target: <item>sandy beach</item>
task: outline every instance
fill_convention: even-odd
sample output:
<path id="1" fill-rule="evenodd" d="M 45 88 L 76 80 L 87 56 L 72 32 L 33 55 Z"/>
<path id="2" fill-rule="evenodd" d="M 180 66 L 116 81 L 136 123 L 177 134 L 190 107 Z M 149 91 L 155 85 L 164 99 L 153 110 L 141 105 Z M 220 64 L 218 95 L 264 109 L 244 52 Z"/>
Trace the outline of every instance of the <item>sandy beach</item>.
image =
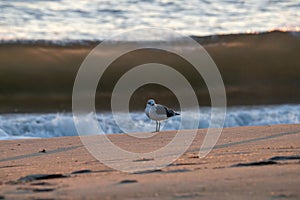
<path id="1" fill-rule="evenodd" d="M 300 2 L 293 0 L 264 1 L 256 0 L 218 1 L 188 0 L 176 1 L 160 0 L 134 1 L 130 0 L 116 1 L 92 1 L 48 0 L 39 1 L 0 1 L 1 18 L 0 29 L 0 199 L 50 200 L 57 199 L 112 199 L 117 200 L 130 199 L 187 199 L 232 200 L 237 199 L 300 200 L 300 58 Z M 163 122 L 159 133 L 152 133 L 157 123 Z M 218 139 L 219 133 L 208 127 L 222 127 L 222 134 Z M 146 104 L 152 98 L 157 104 L 152 103 Z"/>
<path id="2" fill-rule="evenodd" d="M 185 154 L 172 164 L 165 168 L 151 171 L 142 171 L 135 173 L 123 173 L 107 167 L 92 157 L 82 144 L 79 137 L 65 137 L 46 139 L 35 139 L 4 141 L 0 141 L 0 199 L 300 199 L 300 193 L 299 188 L 300 182 L 300 125 L 274 125 L 270 126 L 225 128 L 215 148 L 204 158 L 197 157 L 206 129 L 200 129 L 193 143 Z M 138 151 L 151 151 L 174 137 L 175 131 L 162 132 L 149 140 L 139 142 L 125 135 L 109 135 L 110 140 L 124 149 Z M 143 158 L 132 162 L 149 162 Z"/>

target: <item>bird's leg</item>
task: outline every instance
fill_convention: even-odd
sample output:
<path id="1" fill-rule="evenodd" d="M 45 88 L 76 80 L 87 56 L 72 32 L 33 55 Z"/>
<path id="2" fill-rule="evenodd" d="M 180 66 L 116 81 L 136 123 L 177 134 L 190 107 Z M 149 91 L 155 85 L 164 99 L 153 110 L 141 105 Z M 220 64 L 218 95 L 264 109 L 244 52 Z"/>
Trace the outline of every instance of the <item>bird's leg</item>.
<path id="1" fill-rule="evenodd" d="M 160 130 L 160 122 L 158 122 L 158 131 L 157 132 L 161 131 Z"/>
<path id="2" fill-rule="evenodd" d="M 156 121 L 156 132 L 158 132 L 158 121 Z"/>

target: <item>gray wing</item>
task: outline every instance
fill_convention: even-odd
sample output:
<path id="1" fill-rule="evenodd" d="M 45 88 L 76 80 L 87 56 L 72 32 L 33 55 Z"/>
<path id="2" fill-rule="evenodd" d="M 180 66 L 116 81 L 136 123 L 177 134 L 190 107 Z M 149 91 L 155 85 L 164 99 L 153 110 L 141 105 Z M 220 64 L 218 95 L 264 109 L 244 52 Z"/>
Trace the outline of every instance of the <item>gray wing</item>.
<path id="1" fill-rule="evenodd" d="M 167 116 L 168 118 L 176 115 L 180 115 L 180 114 L 169 108 L 165 106 L 157 104 L 159 105 L 161 110 L 165 109 L 163 110 L 165 111 L 160 111 L 164 113 L 163 114 Z"/>
<path id="2" fill-rule="evenodd" d="M 159 115 L 167 115 L 167 111 L 165 106 L 158 104 L 156 106 L 156 113 Z"/>

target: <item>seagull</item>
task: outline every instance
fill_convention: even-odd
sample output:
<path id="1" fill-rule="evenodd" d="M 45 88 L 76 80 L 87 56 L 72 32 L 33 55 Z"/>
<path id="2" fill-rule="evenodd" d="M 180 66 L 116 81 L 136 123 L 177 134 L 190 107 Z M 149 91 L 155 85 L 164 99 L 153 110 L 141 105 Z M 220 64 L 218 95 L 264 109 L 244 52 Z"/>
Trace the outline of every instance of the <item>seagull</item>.
<path id="1" fill-rule="evenodd" d="M 170 109 L 163 105 L 158 104 L 157 105 L 153 99 L 149 99 L 147 102 L 147 104 L 145 110 L 146 115 L 152 120 L 156 121 L 156 131 L 154 132 L 159 132 L 160 128 L 160 122 L 169 118 L 180 114 L 171 109 Z"/>

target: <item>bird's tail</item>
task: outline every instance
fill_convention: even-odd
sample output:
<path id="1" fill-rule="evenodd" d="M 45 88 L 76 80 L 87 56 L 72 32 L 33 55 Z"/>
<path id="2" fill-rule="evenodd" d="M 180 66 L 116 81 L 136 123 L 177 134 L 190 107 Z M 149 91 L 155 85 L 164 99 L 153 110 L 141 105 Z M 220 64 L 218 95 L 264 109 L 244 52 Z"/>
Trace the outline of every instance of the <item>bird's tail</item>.
<path id="1" fill-rule="evenodd" d="M 175 112 L 174 114 L 176 115 L 180 115 L 180 113 Z"/>

